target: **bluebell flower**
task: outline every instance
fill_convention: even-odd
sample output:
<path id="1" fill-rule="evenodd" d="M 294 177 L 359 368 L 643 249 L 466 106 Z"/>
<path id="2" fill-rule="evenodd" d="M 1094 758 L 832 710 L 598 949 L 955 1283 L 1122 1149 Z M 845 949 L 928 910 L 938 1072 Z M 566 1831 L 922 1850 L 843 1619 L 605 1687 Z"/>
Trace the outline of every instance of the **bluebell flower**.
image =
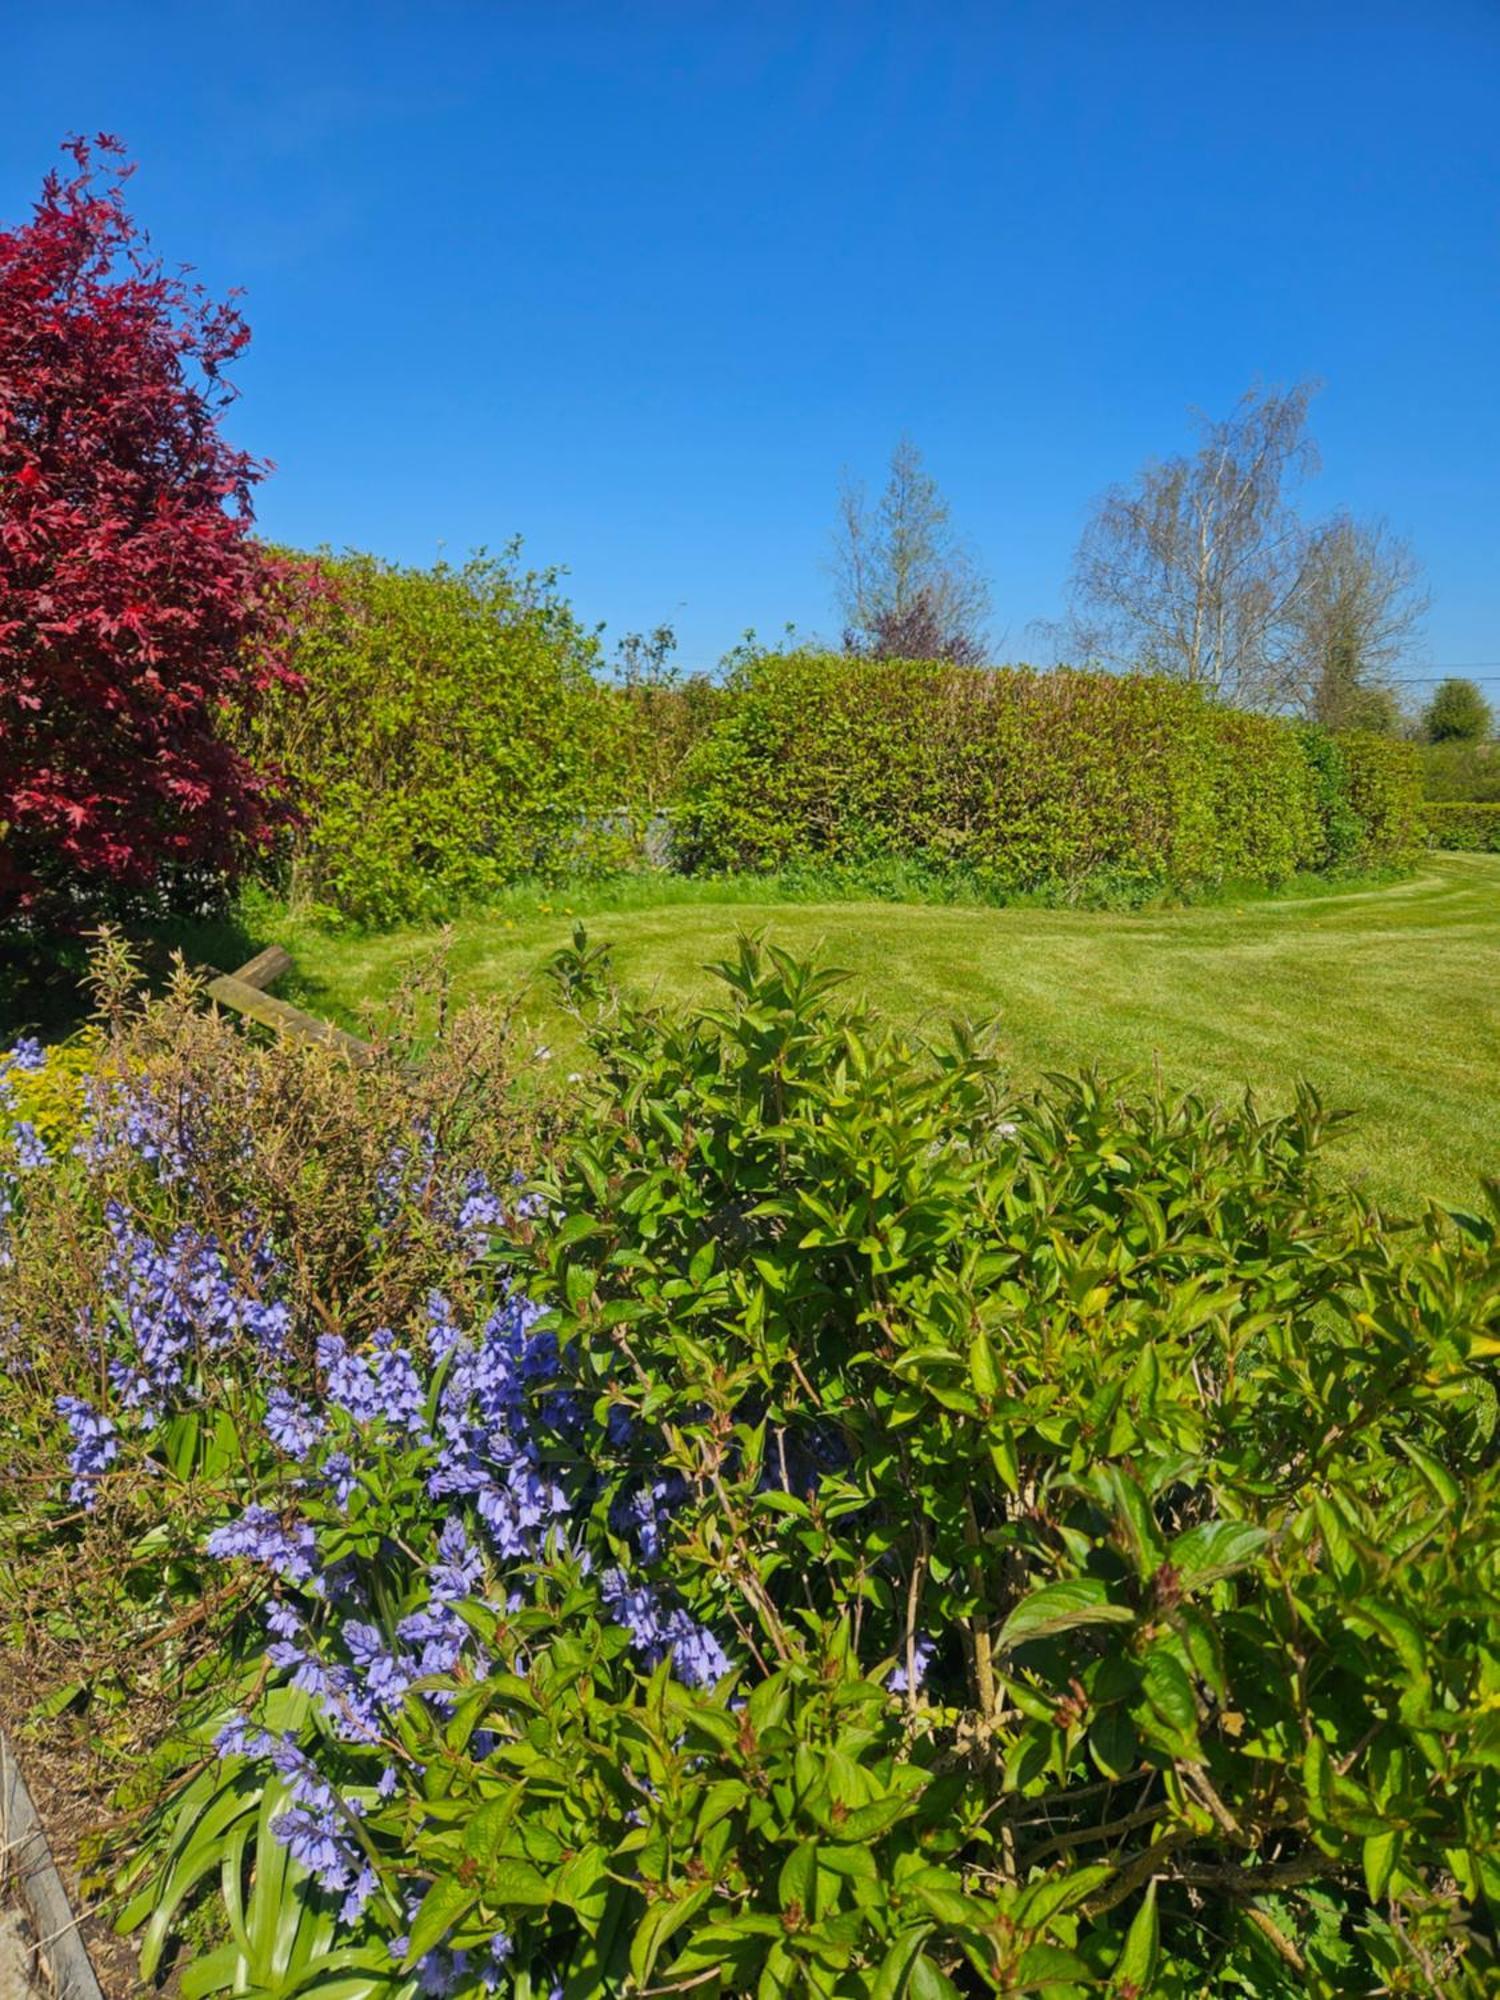
<path id="1" fill-rule="evenodd" d="M 111 1420 L 97 1411 L 85 1400 L 71 1395 L 56 1398 L 56 1410 L 67 1422 L 73 1441 L 68 1462 L 74 1477 L 69 1489 L 69 1500 L 91 1512 L 97 1503 L 97 1482 L 116 1460 L 119 1448 L 116 1430 Z"/>
<path id="2" fill-rule="evenodd" d="M 303 1403 L 281 1386 L 268 1391 L 265 1428 L 276 1447 L 299 1462 L 307 1459 L 324 1433 L 323 1421 Z"/>
<path id="3" fill-rule="evenodd" d="M 485 1251 L 492 1235 L 502 1229 L 506 1220 L 504 1205 L 482 1172 L 474 1171 L 466 1177 L 458 1208 L 456 1224 L 460 1240 L 471 1256 L 478 1257 Z"/>
<path id="4" fill-rule="evenodd" d="M 395 1428 L 417 1433 L 423 1429 L 425 1400 L 420 1379 L 408 1351 L 396 1345 L 395 1336 L 389 1329 L 380 1329 L 373 1338 L 369 1358 L 351 1352 L 342 1337 L 334 1334 L 321 1335 L 317 1344 L 317 1360 L 325 1372 L 329 1398 L 360 1424 L 383 1420 Z"/>
<path id="5" fill-rule="evenodd" d="M 688 1495 L 687 1484 L 677 1473 L 669 1473 L 666 1478 L 654 1481 L 621 1498 L 612 1511 L 612 1524 L 618 1533 L 630 1535 L 635 1541 L 639 1554 L 644 1561 L 655 1562 L 661 1553 L 663 1527 Z"/>
<path id="6" fill-rule="evenodd" d="M 340 1907 L 340 1921 L 347 1926 L 353 1925 L 359 1919 L 378 1886 L 378 1878 L 367 1861 L 359 1865 L 353 1881 L 344 1897 Z"/>
<path id="7" fill-rule="evenodd" d="M 890 1676 L 888 1686 L 893 1693 L 913 1692 L 922 1686 L 937 1649 L 934 1641 L 924 1636 L 919 1636 L 913 1641 L 912 1654 L 914 1678 L 909 1679 L 905 1660 L 901 1661 Z"/>
<path id="8" fill-rule="evenodd" d="M 238 1520 L 229 1522 L 211 1532 L 205 1544 L 208 1554 L 220 1559 L 242 1558 L 258 1562 L 290 1583 L 308 1583 L 315 1577 L 316 1543 L 313 1531 L 306 1522 L 296 1521 L 288 1528 L 266 1508 L 254 1502 L 246 1507 Z"/>
<path id="9" fill-rule="evenodd" d="M 351 1458 L 345 1451 L 335 1451 L 324 1456 L 319 1468 L 320 1476 L 332 1492 L 339 1507 L 345 1507 L 358 1482 Z"/>
<path id="10" fill-rule="evenodd" d="M 170 1098 L 160 1095 L 152 1081 L 142 1078 L 94 1078 L 88 1078 L 84 1086 L 85 1124 L 74 1151 L 92 1170 L 104 1166 L 113 1154 L 123 1149 L 153 1169 L 157 1181 L 166 1186 L 189 1181 L 200 1147 L 197 1125 L 204 1109 L 201 1094 L 180 1093 Z"/>
<path id="11" fill-rule="evenodd" d="M 364 1858 L 335 1807 L 317 1810 L 295 1805 L 273 1819 L 270 1831 L 300 1865 L 309 1871 L 324 1890 L 346 1892 L 346 1900 L 353 1899 L 357 1916 L 375 1885 L 372 1878 L 362 1897 L 359 1888 L 368 1870 Z"/>
<path id="12" fill-rule="evenodd" d="M 630 1633 L 632 1644 L 649 1668 L 670 1655 L 677 1677 L 689 1686 L 710 1687 L 732 1670 L 732 1663 L 715 1637 L 680 1609 L 666 1611 L 658 1593 L 648 1585 L 632 1584 L 624 1571 L 616 1567 L 601 1576 L 601 1593 L 615 1623 Z"/>
<path id="13" fill-rule="evenodd" d="M 52 1164 L 52 1158 L 45 1142 L 31 1121 L 21 1120 L 12 1126 L 10 1136 L 17 1166 L 23 1173 L 44 1170 Z"/>

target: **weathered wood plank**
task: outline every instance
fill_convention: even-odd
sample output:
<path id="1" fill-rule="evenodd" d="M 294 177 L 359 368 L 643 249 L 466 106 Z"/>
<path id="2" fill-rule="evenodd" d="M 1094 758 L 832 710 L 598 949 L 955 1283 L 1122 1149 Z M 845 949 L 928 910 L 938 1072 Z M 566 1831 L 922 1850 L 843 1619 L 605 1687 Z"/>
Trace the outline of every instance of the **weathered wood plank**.
<path id="1" fill-rule="evenodd" d="M 373 1050 L 369 1044 L 328 1023 L 266 993 L 235 975 L 219 975 L 208 982 L 204 990 L 209 998 L 268 1028 L 297 1039 L 319 1043 L 342 1052 L 357 1064 L 372 1060 Z"/>
<path id="2" fill-rule="evenodd" d="M 41 1822 L 9 1742 L 0 1731 L 0 1850 L 4 1851 L 5 1867 L 29 1916 L 49 1991 L 59 2000 L 102 2000 L 101 1988 L 78 1930 L 78 1920 L 54 1863 Z"/>
<path id="3" fill-rule="evenodd" d="M 247 985 L 265 990 L 291 971 L 293 962 L 289 954 L 280 946 L 273 945 L 267 947 L 229 975 Z"/>

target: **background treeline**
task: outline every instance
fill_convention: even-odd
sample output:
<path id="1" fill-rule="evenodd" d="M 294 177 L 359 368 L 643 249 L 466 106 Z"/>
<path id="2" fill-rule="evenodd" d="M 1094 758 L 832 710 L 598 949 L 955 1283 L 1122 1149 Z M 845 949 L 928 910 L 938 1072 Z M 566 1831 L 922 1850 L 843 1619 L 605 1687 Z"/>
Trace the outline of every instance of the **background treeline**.
<path id="1" fill-rule="evenodd" d="M 1421 843 L 1418 758 L 1412 746 L 1368 732 L 1335 732 L 1221 706 L 1206 690 L 1170 678 L 878 659 L 851 652 L 742 652 L 721 683 L 673 675 L 663 644 L 627 648 L 622 673 L 606 676 L 597 635 L 582 627 L 559 594 L 555 575 L 524 572 L 512 554 L 427 570 L 402 569 L 363 555 L 320 560 L 295 593 L 290 679 L 257 707 L 242 746 L 295 814 L 264 870 L 269 884 L 298 903 L 367 924 L 436 917 L 526 877 L 561 878 L 656 864 L 696 873 L 817 866 L 849 870 L 893 860 L 971 882 L 981 893 L 1111 897 L 1237 881 L 1275 883 L 1303 870 L 1397 866 Z"/>

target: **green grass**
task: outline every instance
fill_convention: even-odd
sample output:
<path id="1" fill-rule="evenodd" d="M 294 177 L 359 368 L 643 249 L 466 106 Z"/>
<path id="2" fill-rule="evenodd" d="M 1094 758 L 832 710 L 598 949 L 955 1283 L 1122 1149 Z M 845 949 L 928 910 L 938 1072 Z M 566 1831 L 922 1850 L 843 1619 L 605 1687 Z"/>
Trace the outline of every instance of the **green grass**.
<path id="1" fill-rule="evenodd" d="M 1500 857 L 1436 855 L 1399 883 L 1295 890 L 1279 897 L 1128 913 L 861 901 L 813 903 L 769 900 L 763 884 L 645 883 L 547 905 L 530 896 L 452 926 L 449 959 L 454 1000 L 509 999 L 525 988 L 538 1033 L 567 1061 L 566 1027 L 552 1013 L 541 968 L 568 937 L 574 911 L 590 910 L 590 935 L 614 943 L 619 974 L 631 985 L 669 999 L 700 998 L 712 989 L 704 964 L 725 952 L 737 929 L 759 929 L 796 950 L 824 949 L 888 1015 L 931 1031 L 953 1015 L 996 1020 L 1019 1082 L 1050 1069 L 1096 1064 L 1112 1072 L 1161 1073 L 1170 1085 L 1224 1097 L 1248 1082 L 1267 1103 L 1284 1103 L 1297 1077 L 1357 1118 L 1335 1143 L 1333 1158 L 1381 1198 L 1410 1206 L 1428 1195 L 1472 1204 L 1480 1173 L 1500 1173 Z M 355 1027 L 365 1006 L 388 999 L 410 967 L 432 954 L 436 932 L 334 937 L 268 915 L 259 928 L 292 950 L 299 970 L 288 996 Z"/>

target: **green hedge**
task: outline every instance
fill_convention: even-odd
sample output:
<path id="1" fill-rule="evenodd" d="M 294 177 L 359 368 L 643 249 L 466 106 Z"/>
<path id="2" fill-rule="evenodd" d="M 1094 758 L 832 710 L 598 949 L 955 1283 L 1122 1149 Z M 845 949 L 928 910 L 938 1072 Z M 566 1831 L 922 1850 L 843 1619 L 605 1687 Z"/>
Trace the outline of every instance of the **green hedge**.
<path id="1" fill-rule="evenodd" d="M 1429 801 L 1423 809 L 1429 845 L 1433 848 L 1473 852 L 1500 853 L 1500 802 L 1437 803 Z"/>
<path id="2" fill-rule="evenodd" d="M 692 871 L 779 867 L 813 861 L 856 864 L 895 854 L 965 867 L 989 887 L 1022 890 L 1109 884 L 1117 887 L 1198 886 L 1224 880 L 1281 881 L 1301 869 L 1399 863 L 1420 845 L 1416 765 L 1409 747 L 1369 735 L 1342 738 L 1215 706 L 1182 682 L 1068 671 L 972 670 L 927 663 L 880 663 L 804 652 L 758 656 L 739 666 L 722 719 L 687 762 L 675 814 L 680 864 Z"/>
<path id="3" fill-rule="evenodd" d="M 597 644 L 555 592 L 553 577 L 521 572 L 511 555 L 475 558 L 461 568 L 405 569 L 366 555 L 317 558 L 313 587 L 297 596 L 293 658 L 303 686 L 283 692 L 256 723 L 252 748 L 261 762 L 279 771 L 303 822 L 280 859 L 281 885 L 296 898 L 371 924 L 439 917 L 528 873 L 592 865 L 622 840 L 609 813 L 615 791 L 608 692 L 595 678 Z"/>
<path id="4" fill-rule="evenodd" d="M 1500 802 L 1500 742 L 1449 741 L 1420 747 L 1425 795 L 1429 801 L 1449 803 Z"/>

